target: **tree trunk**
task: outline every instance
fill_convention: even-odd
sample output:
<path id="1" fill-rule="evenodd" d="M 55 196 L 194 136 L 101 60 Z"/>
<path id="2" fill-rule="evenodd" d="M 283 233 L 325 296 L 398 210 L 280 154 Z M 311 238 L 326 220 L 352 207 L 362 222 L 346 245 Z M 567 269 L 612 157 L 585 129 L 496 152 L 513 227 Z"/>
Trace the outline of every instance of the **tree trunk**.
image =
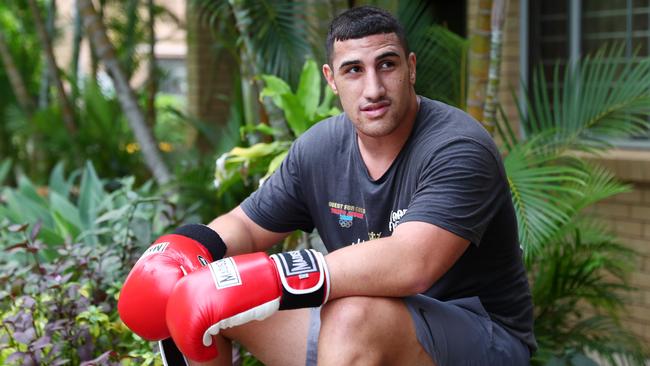
<path id="1" fill-rule="evenodd" d="M 28 115 L 32 114 L 34 107 L 33 101 L 28 93 L 26 85 L 18 68 L 17 67 L 9 48 L 4 38 L 4 34 L 0 30 L 0 56 L 17 101 L 22 110 Z"/>
<path id="2" fill-rule="evenodd" d="M 507 0 L 494 0 L 491 18 L 491 34 L 490 55 L 489 76 L 484 107 L 482 123 L 485 128 L 492 134 L 494 130 L 496 121 L 496 110 L 498 103 L 498 90 L 500 79 L 500 72 L 503 30 L 506 14 L 507 4 Z"/>
<path id="3" fill-rule="evenodd" d="M 84 25 L 89 39 L 97 55 L 108 71 L 113 81 L 118 99 L 136 139 L 141 148 L 146 164 L 159 184 L 165 184 L 171 180 L 171 175 L 157 147 L 156 142 L 150 129 L 146 123 L 144 115 L 137 101 L 136 95 L 130 86 L 117 58 L 114 49 L 107 36 L 105 27 L 96 12 L 91 0 L 78 0 L 79 12 L 83 15 Z"/>
<path id="4" fill-rule="evenodd" d="M 50 87 L 53 73 L 48 65 L 45 54 L 43 57 L 46 67 L 42 67 L 41 75 L 40 88 L 38 100 L 38 109 L 45 109 L 50 103 Z M 47 11 L 46 30 L 47 34 L 54 34 L 55 30 L 56 4 L 55 0 L 50 0 L 47 6 Z"/>
<path id="5" fill-rule="evenodd" d="M 128 0 L 126 7 L 127 16 L 126 37 L 123 46 L 125 50 L 122 62 L 123 68 L 129 80 L 130 80 L 135 70 L 135 62 L 134 64 L 136 49 L 136 34 L 137 24 L 139 20 L 138 17 L 138 12 L 139 0 Z"/>
<path id="6" fill-rule="evenodd" d="M 488 79 L 490 40 L 490 18 L 491 14 L 492 0 L 479 0 L 477 13 L 470 30 L 469 49 L 468 60 L 469 58 L 469 70 L 467 99 L 467 109 L 470 115 L 480 121 L 483 117 L 483 108 L 485 99 L 486 85 Z"/>
<path id="7" fill-rule="evenodd" d="M 55 85 L 62 110 L 62 115 L 66 129 L 71 133 L 76 133 L 76 125 L 74 115 L 74 110 L 66 94 L 57 64 L 55 58 L 51 42 L 44 23 L 40 15 L 40 12 L 36 0 L 28 0 L 29 6 L 33 15 L 35 24 L 39 38 L 40 38 L 47 63 L 51 73 L 52 80 Z"/>
<path id="8" fill-rule="evenodd" d="M 71 61 L 71 74 L 73 97 L 73 101 L 76 101 L 79 95 L 79 82 L 78 78 L 79 72 L 79 63 L 81 46 L 82 38 L 82 30 L 81 15 L 78 10 L 79 8 L 77 4 L 79 0 L 75 0 L 74 5 L 73 14 L 74 12 L 74 23 L 73 46 Z"/>
<path id="9" fill-rule="evenodd" d="M 147 96 L 146 113 L 149 126 L 154 126 L 156 121 L 156 117 L 155 100 L 157 92 L 157 69 L 155 53 L 155 44 L 156 40 L 155 35 L 155 17 L 154 0 L 148 0 L 148 5 L 147 3 L 149 18 L 149 45 L 150 49 L 148 67 L 148 80 L 147 87 L 148 91 Z"/>

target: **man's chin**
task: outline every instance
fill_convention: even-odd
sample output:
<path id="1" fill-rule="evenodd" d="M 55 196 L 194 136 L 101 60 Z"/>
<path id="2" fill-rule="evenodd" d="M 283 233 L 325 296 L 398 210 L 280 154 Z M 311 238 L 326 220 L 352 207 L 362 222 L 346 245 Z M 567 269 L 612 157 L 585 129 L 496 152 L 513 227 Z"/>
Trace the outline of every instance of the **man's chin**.
<path id="1" fill-rule="evenodd" d="M 374 138 L 379 138 L 384 137 L 389 135 L 395 131 L 397 127 L 397 125 L 392 126 L 388 125 L 383 121 L 365 121 L 363 125 L 357 128 L 357 131 L 366 136 Z"/>

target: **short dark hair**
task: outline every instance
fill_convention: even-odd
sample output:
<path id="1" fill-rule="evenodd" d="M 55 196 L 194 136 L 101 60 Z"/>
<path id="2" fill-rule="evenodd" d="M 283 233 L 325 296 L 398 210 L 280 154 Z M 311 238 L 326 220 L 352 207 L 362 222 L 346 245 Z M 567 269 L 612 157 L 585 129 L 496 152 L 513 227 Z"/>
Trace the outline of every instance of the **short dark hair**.
<path id="1" fill-rule="evenodd" d="M 404 29 L 395 17 L 387 11 L 376 7 L 368 6 L 362 6 L 349 9 L 337 16 L 330 25 L 329 31 L 327 36 L 326 45 L 327 58 L 328 62 L 332 61 L 334 42 L 352 39 L 357 39 L 372 35 L 381 34 L 395 33 L 399 39 L 402 46 L 407 55 L 409 50 Z"/>

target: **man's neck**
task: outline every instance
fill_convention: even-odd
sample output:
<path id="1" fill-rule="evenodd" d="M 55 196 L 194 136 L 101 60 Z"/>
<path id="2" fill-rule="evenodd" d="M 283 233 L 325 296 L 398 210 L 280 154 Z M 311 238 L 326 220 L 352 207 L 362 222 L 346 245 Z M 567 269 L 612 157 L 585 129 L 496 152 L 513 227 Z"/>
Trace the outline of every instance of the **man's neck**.
<path id="1" fill-rule="evenodd" d="M 420 99 L 416 97 L 416 104 L 409 115 L 405 116 L 405 120 L 401 123 L 395 131 L 388 135 L 380 137 L 367 136 L 357 132 L 357 140 L 361 156 L 372 179 L 379 179 L 389 169 L 408 139 L 413 129 L 419 107 Z"/>

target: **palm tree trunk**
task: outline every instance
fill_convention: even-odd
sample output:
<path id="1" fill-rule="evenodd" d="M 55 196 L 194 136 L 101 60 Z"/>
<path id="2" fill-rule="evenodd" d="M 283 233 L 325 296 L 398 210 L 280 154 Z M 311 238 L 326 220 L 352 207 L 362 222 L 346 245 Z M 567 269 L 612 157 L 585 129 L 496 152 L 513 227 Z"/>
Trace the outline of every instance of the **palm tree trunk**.
<path id="1" fill-rule="evenodd" d="M 23 78 L 18 69 L 8 46 L 4 38 L 4 34 L 0 30 L 0 56 L 10 83 L 14 92 L 17 101 L 22 110 L 28 115 L 32 114 L 34 105 L 33 101 L 27 92 L 27 88 Z"/>
<path id="2" fill-rule="evenodd" d="M 64 123 L 67 130 L 71 133 L 76 133 L 76 125 L 74 115 L 74 110 L 67 96 L 54 55 L 52 45 L 44 23 L 40 15 L 40 12 L 36 0 L 27 0 L 34 18 L 35 25 L 44 51 L 46 60 L 51 73 L 51 78 L 55 85 L 61 106 Z"/>
<path id="3" fill-rule="evenodd" d="M 470 115 L 480 121 L 483 116 L 483 108 L 485 99 L 486 85 L 488 79 L 490 40 L 490 18 L 491 14 L 492 0 L 478 0 L 478 11 L 474 20 L 472 28 L 470 29 L 469 50 L 468 57 L 469 61 L 468 94 L 467 109 Z"/>
<path id="4" fill-rule="evenodd" d="M 487 87 L 482 123 L 485 128 L 492 134 L 494 131 L 496 119 L 496 110 L 498 103 L 498 90 L 500 79 L 500 71 L 503 34 L 503 29 L 505 20 L 507 5 L 507 0 L 494 0 L 491 17 L 491 35 L 490 54 L 489 77 Z"/>
<path id="5" fill-rule="evenodd" d="M 83 15 L 84 25 L 89 39 L 97 55 L 108 71 L 113 81 L 118 99 L 136 139 L 140 146 L 146 164 L 159 184 L 165 184 L 171 180 L 171 175 L 158 149 L 153 135 L 147 124 L 134 92 L 131 88 L 116 56 L 114 48 L 107 36 L 105 27 L 95 10 L 91 0 L 78 0 L 79 12 Z"/>

